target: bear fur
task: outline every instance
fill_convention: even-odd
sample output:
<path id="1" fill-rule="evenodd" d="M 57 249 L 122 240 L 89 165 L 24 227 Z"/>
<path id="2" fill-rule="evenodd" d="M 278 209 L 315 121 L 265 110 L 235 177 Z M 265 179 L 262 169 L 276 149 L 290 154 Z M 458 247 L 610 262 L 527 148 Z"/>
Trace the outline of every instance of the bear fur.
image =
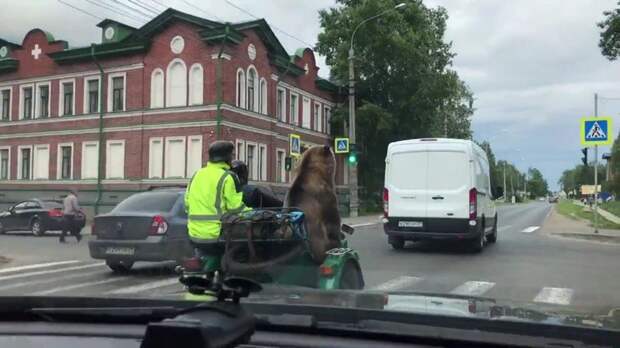
<path id="1" fill-rule="evenodd" d="M 338 204 L 335 189 L 335 168 L 336 164 L 335 157 L 329 146 L 314 146 L 305 151 L 296 170 L 296 175 L 290 188 L 285 198 L 285 207 L 293 207 L 301 209 L 305 214 L 305 218 L 312 258 L 318 263 L 322 263 L 326 257 L 326 252 L 331 249 L 339 247 L 341 239 L 341 220 L 338 210 Z"/>

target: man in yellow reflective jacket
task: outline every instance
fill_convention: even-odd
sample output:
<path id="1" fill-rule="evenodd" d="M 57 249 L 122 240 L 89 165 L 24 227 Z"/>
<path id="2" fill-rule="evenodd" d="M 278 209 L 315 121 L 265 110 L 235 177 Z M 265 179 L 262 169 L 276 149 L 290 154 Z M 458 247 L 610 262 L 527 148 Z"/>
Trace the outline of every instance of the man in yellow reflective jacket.
<path id="1" fill-rule="evenodd" d="M 213 270 L 219 269 L 219 263 L 223 249 L 217 242 L 221 228 L 220 218 L 224 213 L 248 210 L 243 203 L 243 192 L 237 192 L 234 175 L 229 169 L 234 156 L 234 145 L 227 141 L 216 141 L 209 146 L 209 159 L 207 165 L 196 172 L 188 185 L 185 196 L 185 206 L 188 213 L 188 232 L 190 239 L 197 246 L 196 251 L 197 256 L 209 256 L 206 269 Z"/>

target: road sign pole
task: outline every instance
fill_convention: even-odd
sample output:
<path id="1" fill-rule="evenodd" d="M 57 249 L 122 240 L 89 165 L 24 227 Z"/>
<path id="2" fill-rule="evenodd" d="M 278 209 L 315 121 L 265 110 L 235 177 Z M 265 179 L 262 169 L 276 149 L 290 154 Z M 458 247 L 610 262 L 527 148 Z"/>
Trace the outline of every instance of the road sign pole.
<path id="1" fill-rule="evenodd" d="M 594 152 L 594 233 L 598 233 L 598 186 L 597 188 L 598 182 L 598 145 L 595 145 Z M 598 117 L 598 95 L 596 92 L 594 95 L 594 118 Z M 610 129 L 608 127 L 607 131 L 609 136 Z"/>

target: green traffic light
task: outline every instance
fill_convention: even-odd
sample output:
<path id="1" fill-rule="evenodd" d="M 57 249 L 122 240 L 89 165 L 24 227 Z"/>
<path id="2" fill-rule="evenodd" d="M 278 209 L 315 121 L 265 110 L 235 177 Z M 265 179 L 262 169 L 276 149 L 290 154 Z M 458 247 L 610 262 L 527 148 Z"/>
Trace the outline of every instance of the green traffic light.
<path id="1" fill-rule="evenodd" d="M 350 153 L 348 157 L 348 162 L 351 164 L 355 164 L 357 161 L 357 155 L 354 153 Z"/>

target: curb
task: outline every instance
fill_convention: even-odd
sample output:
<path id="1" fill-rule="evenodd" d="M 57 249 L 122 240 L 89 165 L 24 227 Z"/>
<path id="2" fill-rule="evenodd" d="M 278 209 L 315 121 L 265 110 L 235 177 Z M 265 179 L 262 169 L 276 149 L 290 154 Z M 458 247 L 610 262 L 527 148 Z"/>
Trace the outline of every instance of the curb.
<path id="1" fill-rule="evenodd" d="M 587 234 L 571 233 L 556 233 L 552 232 L 551 235 L 559 237 L 584 241 L 593 241 L 607 243 L 620 244 L 620 236 L 611 236 L 591 234 L 591 235 Z"/>
<path id="2" fill-rule="evenodd" d="M 3 256 L 0 256 L 0 264 L 7 263 L 8 263 L 12 260 Z"/>

